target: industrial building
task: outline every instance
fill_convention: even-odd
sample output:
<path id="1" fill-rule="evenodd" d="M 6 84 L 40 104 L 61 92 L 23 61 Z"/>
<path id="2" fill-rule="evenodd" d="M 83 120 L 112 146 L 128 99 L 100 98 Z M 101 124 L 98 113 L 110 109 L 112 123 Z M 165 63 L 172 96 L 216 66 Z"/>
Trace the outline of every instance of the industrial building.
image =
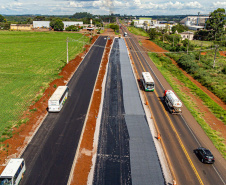
<path id="1" fill-rule="evenodd" d="M 33 28 L 37 29 L 44 28 L 50 28 L 50 21 L 33 21 Z M 63 21 L 64 26 L 64 30 L 68 27 L 72 25 L 77 26 L 83 26 L 83 22 L 81 21 Z"/>
<path id="2" fill-rule="evenodd" d="M 181 24 L 182 24 L 188 27 L 189 30 L 194 30 L 196 31 L 201 29 L 205 29 L 205 26 L 206 22 L 209 18 L 209 16 L 203 15 L 198 15 L 196 16 L 188 16 L 181 20 L 180 23 Z"/>

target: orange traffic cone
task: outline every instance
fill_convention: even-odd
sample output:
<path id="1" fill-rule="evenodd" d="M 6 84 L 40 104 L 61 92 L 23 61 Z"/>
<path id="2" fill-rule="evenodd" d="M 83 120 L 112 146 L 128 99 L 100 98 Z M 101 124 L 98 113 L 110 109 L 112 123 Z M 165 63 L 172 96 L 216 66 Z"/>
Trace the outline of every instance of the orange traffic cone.
<path id="1" fill-rule="evenodd" d="M 159 132 L 157 138 L 159 141 L 161 138 L 161 136 Z"/>
<path id="2" fill-rule="evenodd" d="M 147 100 L 145 104 L 148 105 L 148 101 Z"/>
<path id="3" fill-rule="evenodd" d="M 173 185 L 176 185 L 176 180 L 173 180 Z"/>

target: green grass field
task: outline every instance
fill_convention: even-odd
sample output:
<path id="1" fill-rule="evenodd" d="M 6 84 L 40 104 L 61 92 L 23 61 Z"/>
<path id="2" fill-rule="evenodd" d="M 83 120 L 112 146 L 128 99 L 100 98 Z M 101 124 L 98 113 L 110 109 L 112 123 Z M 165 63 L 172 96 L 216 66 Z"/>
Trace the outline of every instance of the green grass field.
<path id="1" fill-rule="evenodd" d="M 214 46 L 214 42 L 210 41 L 205 41 L 195 40 L 191 40 L 190 42 L 195 45 L 200 46 L 207 47 Z"/>
<path id="2" fill-rule="evenodd" d="M 136 35 L 145 36 L 145 37 L 149 37 L 148 33 L 146 32 L 140 28 L 131 27 L 127 27 L 128 30 L 132 33 Z"/>
<path id="3" fill-rule="evenodd" d="M 7 130 L 21 122 L 20 118 L 24 112 L 35 98 L 37 99 L 36 94 L 42 90 L 43 91 L 51 81 L 59 77 L 58 75 L 62 68 L 66 63 L 67 58 L 66 51 L 66 39 L 69 38 L 69 58 L 72 59 L 79 53 L 83 51 L 83 42 L 85 43 L 89 42 L 89 38 L 85 37 L 80 34 L 76 33 L 52 32 L 30 32 L 0 31 L 0 98 L 0 102 L 1 106 L 0 111 L 0 135 L 2 140 L 9 134 Z"/>

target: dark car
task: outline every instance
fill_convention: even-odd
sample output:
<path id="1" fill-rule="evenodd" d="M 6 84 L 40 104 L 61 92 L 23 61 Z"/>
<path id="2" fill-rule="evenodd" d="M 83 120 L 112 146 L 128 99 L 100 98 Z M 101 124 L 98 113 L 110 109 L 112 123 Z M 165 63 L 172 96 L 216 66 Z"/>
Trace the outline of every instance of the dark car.
<path id="1" fill-rule="evenodd" d="M 214 163 L 215 161 L 214 157 L 210 151 L 210 150 L 207 149 L 202 147 L 199 147 L 199 148 L 195 150 L 196 155 L 198 156 L 202 163 Z"/>

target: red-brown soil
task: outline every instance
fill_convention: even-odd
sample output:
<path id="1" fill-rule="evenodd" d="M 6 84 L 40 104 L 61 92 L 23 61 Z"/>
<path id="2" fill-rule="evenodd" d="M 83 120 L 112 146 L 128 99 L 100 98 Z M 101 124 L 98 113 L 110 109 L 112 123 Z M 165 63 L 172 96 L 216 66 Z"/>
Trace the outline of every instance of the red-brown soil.
<path id="1" fill-rule="evenodd" d="M 191 96 L 192 101 L 196 103 L 196 104 L 203 116 L 203 119 L 215 130 L 220 132 L 222 137 L 226 140 L 226 129 L 224 123 L 220 120 L 215 117 L 203 103 L 201 99 L 196 96 L 186 87 L 179 81 L 175 79 L 177 82 L 181 87 L 181 91 L 182 91 L 188 95 L 190 98 Z M 198 82 L 192 78 L 192 77 L 179 67 L 175 61 L 171 59 L 174 65 L 176 65 L 184 74 L 186 76 L 195 84 L 207 94 L 219 105 L 224 109 L 226 110 L 226 104 L 222 101 L 210 91 L 205 87 L 203 86 Z M 166 52 L 168 51 L 164 50 L 151 41 L 144 37 L 139 36 L 139 37 L 136 38 L 142 43 L 142 46 L 145 51 L 156 52 Z"/>
<path id="2" fill-rule="evenodd" d="M 1 150 L 0 155 L 0 173 L 4 168 L 5 164 L 7 160 L 13 157 L 18 157 L 23 149 L 28 144 L 29 140 L 38 126 L 39 126 L 42 120 L 46 115 L 47 113 L 47 109 L 46 111 L 48 100 L 52 94 L 55 90 L 54 86 L 57 85 L 55 86 L 65 85 L 67 82 L 71 77 L 75 71 L 82 60 L 82 56 L 88 51 L 91 45 L 86 45 L 85 47 L 85 51 L 77 56 L 66 65 L 62 70 L 60 74 L 58 75 L 62 77 L 62 78 L 54 80 L 54 81 L 50 83 L 48 88 L 47 88 L 43 94 L 42 98 L 31 106 L 29 108 L 23 115 L 22 119 L 29 118 L 29 120 L 26 124 L 22 124 L 19 128 L 13 128 L 13 137 L 3 142 L 4 146 L 8 146 L 6 150 Z M 94 43 L 98 36 L 94 36 L 91 44 Z M 32 111 L 32 112 L 29 110 L 34 110 L 37 109 L 37 111 Z"/>
<path id="3" fill-rule="evenodd" d="M 219 51 L 220 55 L 226 57 L 226 51 Z"/>
<path id="4" fill-rule="evenodd" d="M 206 52 L 201 52 L 201 55 L 206 55 Z"/>
<path id="5" fill-rule="evenodd" d="M 76 164 L 73 175 L 73 179 L 71 183 L 71 185 L 83 184 L 87 184 L 88 175 L 90 171 L 92 164 L 92 159 L 93 155 L 96 151 L 96 148 L 93 148 L 94 132 L 95 132 L 96 124 L 96 118 L 98 115 L 99 110 L 100 106 L 102 91 L 102 84 L 104 76 L 106 71 L 106 67 L 108 62 L 108 56 L 110 51 L 110 47 L 113 41 L 112 39 L 108 39 L 104 55 L 99 72 L 98 79 L 97 79 L 94 92 L 93 97 L 88 115 L 88 118 L 86 124 L 85 130 L 83 135 L 81 144 L 79 149 L 78 158 L 76 162 Z"/>

